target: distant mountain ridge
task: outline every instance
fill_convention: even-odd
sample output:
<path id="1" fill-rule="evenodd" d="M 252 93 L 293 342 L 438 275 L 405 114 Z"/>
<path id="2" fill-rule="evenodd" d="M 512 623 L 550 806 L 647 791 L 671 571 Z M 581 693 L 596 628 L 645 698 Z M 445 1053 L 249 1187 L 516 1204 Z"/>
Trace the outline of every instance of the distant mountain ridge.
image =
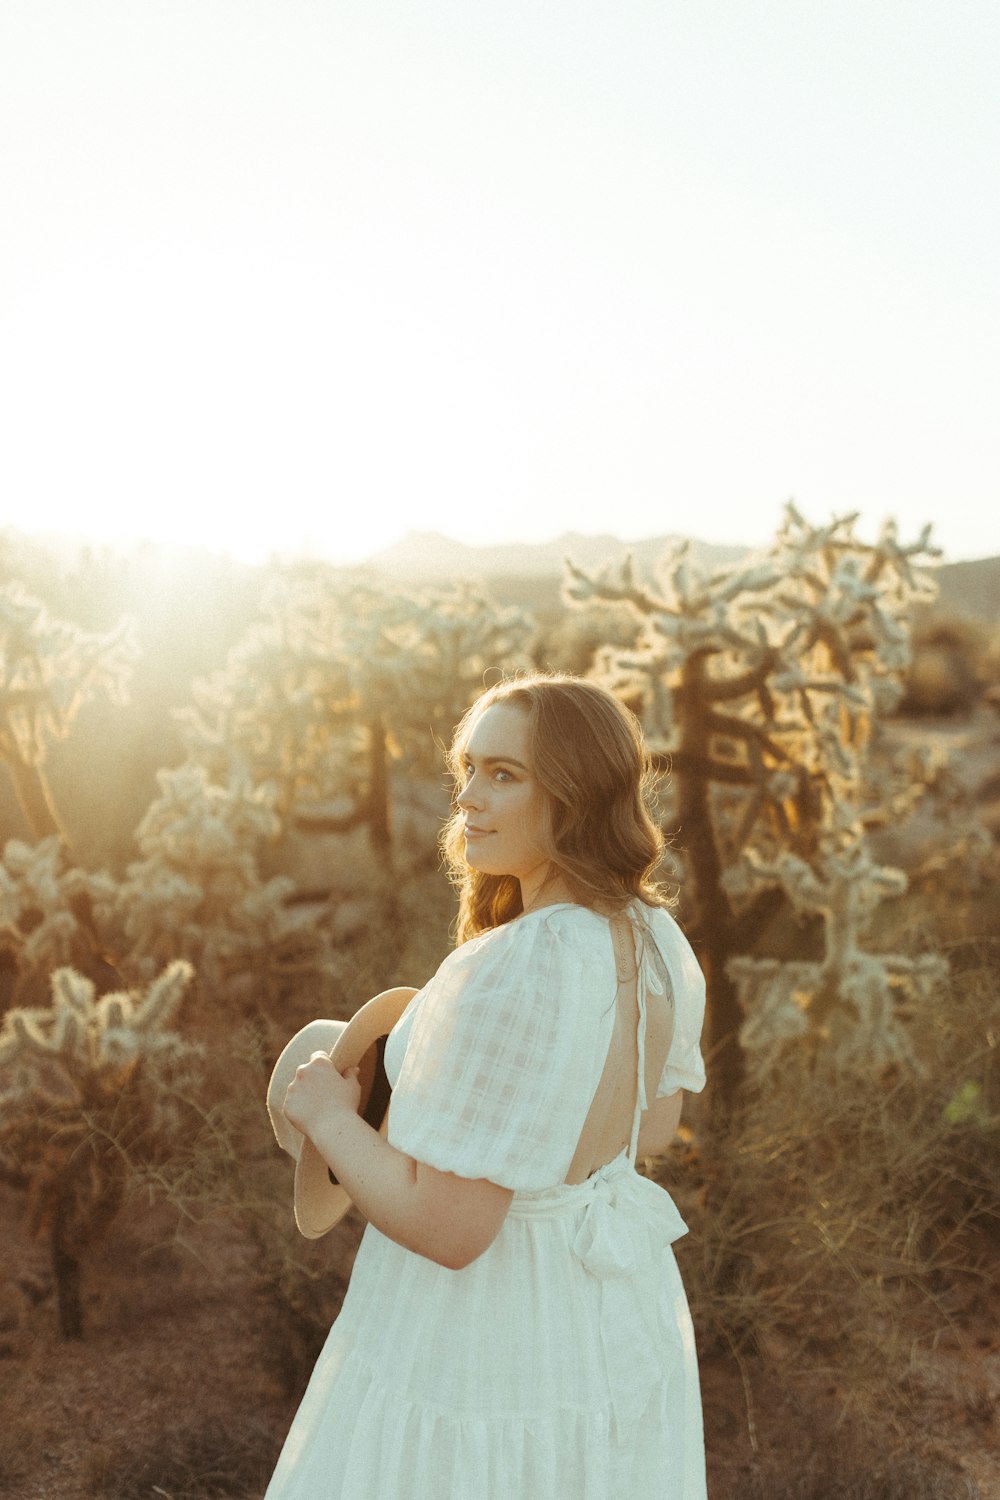
<path id="1" fill-rule="evenodd" d="M 472 577 L 510 576 L 547 578 L 561 575 L 566 558 L 583 567 L 590 568 L 619 561 L 631 552 L 641 572 L 648 573 L 669 548 L 683 539 L 673 534 L 627 542 L 610 534 L 588 535 L 568 532 L 547 543 L 516 543 L 488 546 L 470 546 L 435 532 L 411 532 L 394 544 L 368 558 L 369 565 L 395 578 L 405 580 L 439 581 Z M 739 560 L 751 550 L 741 546 L 713 544 L 689 539 L 691 559 L 705 568 L 720 567 Z"/>
<path id="2" fill-rule="evenodd" d="M 936 607 L 990 621 L 1000 620 L 1000 556 L 941 565 L 938 574 L 940 592 Z"/>
<path id="3" fill-rule="evenodd" d="M 369 566 L 399 582 L 450 582 L 477 578 L 549 581 L 561 578 L 566 558 L 587 569 L 620 561 L 630 552 L 641 574 L 650 575 L 669 548 L 682 539 L 676 533 L 627 542 L 614 536 L 566 533 L 547 543 L 524 543 L 473 547 L 435 532 L 413 532 L 368 559 Z M 940 592 L 936 608 L 989 620 L 1000 620 L 1000 557 L 941 564 L 937 571 Z M 734 545 L 718 545 L 687 538 L 691 560 L 707 570 L 726 566 L 747 557 L 753 549 Z"/>
<path id="4" fill-rule="evenodd" d="M 626 541 L 608 534 L 590 535 L 568 532 L 549 542 L 472 547 L 436 532 L 412 532 L 386 549 L 370 555 L 365 564 L 398 584 L 448 583 L 463 579 L 508 580 L 502 592 L 514 602 L 529 604 L 539 589 L 555 605 L 566 558 L 589 570 L 614 562 L 631 553 L 641 574 L 649 577 L 670 547 L 682 539 L 676 534 Z M 52 557 L 60 569 L 75 570 L 84 554 L 134 557 L 147 569 L 167 560 L 171 572 L 189 572 L 201 577 L 217 565 L 225 578 L 258 572 L 260 565 L 242 564 L 198 545 L 170 545 L 146 541 L 125 547 L 61 533 L 27 533 L 10 526 L 0 526 L 0 565 L 9 546 L 12 560 L 0 571 L 16 577 L 18 548 L 24 544 Z M 1000 556 L 943 563 L 937 569 L 940 594 L 934 609 L 987 621 L 1000 621 Z M 741 561 L 755 549 L 688 539 L 690 557 L 696 565 L 709 570 Z"/>

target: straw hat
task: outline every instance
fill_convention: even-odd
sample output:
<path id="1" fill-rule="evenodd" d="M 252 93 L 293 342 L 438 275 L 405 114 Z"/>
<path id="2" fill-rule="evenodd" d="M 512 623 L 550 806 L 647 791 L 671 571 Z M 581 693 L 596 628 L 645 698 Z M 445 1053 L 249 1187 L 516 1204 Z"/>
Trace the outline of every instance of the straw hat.
<path id="1" fill-rule="evenodd" d="M 267 1108 L 278 1144 L 295 1160 L 294 1213 L 299 1232 L 310 1239 L 325 1235 L 346 1213 L 352 1202 L 312 1143 L 286 1119 L 283 1110 L 285 1095 L 298 1067 L 318 1051 L 327 1053 L 339 1072 L 358 1066 L 361 1089 L 359 1112 L 372 1127 L 385 1134 L 391 1089 L 382 1063 L 386 1038 L 417 991 L 410 987 L 398 987 L 382 992 L 362 1006 L 349 1021 L 317 1019 L 309 1023 L 293 1036 L 277 1059 L 267 1090 Z"/>

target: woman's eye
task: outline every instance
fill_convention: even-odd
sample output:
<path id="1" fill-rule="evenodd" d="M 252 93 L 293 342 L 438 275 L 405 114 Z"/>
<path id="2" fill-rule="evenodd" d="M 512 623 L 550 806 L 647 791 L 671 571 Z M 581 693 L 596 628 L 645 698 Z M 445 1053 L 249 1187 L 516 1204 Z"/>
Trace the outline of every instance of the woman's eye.
<path id="1" fill-rule="evenodd" d="M 498 766 L 489 773 L 493 782 L 505 783 L 514 779 L 513 773 L 509 770 Z M 462 766 L 460 774 L 462 786 L 468 785 L 475 773 L 475 766 L 467 763 Z"/>

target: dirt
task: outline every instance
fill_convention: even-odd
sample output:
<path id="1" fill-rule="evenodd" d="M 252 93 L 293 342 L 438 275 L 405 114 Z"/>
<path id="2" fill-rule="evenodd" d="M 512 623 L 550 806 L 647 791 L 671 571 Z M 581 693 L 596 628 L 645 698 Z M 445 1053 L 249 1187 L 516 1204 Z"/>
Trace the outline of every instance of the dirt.
<path id="1" fill-rule="evenodd" d="M 0 1495 L 11 1500 L 132 1500 L 193 1500 L 196 1495 L 256 1500 L 262 1493 L 308 1371 L 308 1359 L 290 1367 L 279 1349 L 282 1311 L 262 1301 L 256 1268 L 238 1234 L 223 1225 L 199 1229 L 181 1246 L 165 1209 L 120 1225 L 85 1270 L 85 1339 L 60 1339 L 44 1248 L 26 1241 L 16 1226 L 19 1201 L 10 1193 L 0 1199 L 6 1231 L 0 1253 L 0 1404 Z M 985 1314 L 981 1298 L 960 1311 L 947 1344 L 915 1354 L 909 1393 L 910 1421 L 869 1412 L 863 1422 L 838 1422 L 839 1394 L 834 1380 L 784 1381 L 780 1351 L 740 1366 L 718 1355 L 701 1363 L 712 1500 L 843 1497 L 968 1497 L 972 1500 L 1000 1500 L 997 1409 L 1000 1402 L 1000 1299 Z M 343 1283 L 361 1227 L 352 1214 L 331 1254 Z M 860 1488 L 844 1488 L 846 1471 L 858 1471 Z M 879 1463 L 895 1478 L 879 1480 Z"/>
<path id="2" fill-rule="evenodd" d="M 2 1252 L 4 1304 L 0 1320 L 0 1399 L 3 1415 L 0 1443 L 0 1494 L 24 1500 L 78 1500 L 107 1493 L 118 1498 L 113 1479 L 115 1468 L 154 1449 L 163 1436 L 191 1426 L 194 1414 L 206 1431 L 232 1429 L 234 1414 L 242 1425 L 252 1411 L 255 1423 L 278 1444 L 283 1404 L 280 1382 L 261 1360 L 258 1329 L 246 1300 L 252 1280 L 246 1254 L 234 1236 L 224 1230 L 200 1231 L 189 1248 L 177 1246 L 168 1214 L 155 1212 L 132 1228 L 122 1227 L 94 1255 L 84 1269 L 85 1338 L 65 1341 L 59 1334 L 45 1250 L 15 1232 L 7 1234 Z M 3 1202 L 6 1223 L 17 1204 L 13 1199 Z"/>

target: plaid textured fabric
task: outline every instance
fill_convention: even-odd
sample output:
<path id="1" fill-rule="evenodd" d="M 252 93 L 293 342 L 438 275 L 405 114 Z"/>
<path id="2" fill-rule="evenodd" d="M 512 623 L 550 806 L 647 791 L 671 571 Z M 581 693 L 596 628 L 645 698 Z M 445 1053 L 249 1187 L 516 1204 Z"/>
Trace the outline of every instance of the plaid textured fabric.
<path id="1" fill-rule="evenodd" d="M 616 971 L 608 919 L 582 907 L 568 904 L 539 909 L 464 944 L 449 955 L 427 986 L 416 996 L 388 1040 L 385 1066 L 394 1085 L 388 1139 L 413 1158 L 468 1178 L 485 1178 L 516 1191 L 533 1191 L 561 1182 L 567 1172 L 607 1054 L 614 1018 Z M 704 979 L 688 943 L 667 911 L 635 906 L 631 912 L 640 931 L 638 949 L 650 1005 L 667 994 L 675 1008 L 673 1039 L 657 1092 L 659 1097 L 682 1088 L 699 1091 L 706 1081 L 699 1045 L 705 1000 Z"/>
<path id="2" fill-rule="evenodd" d="M 672 1246 L 686 1226 L 667 1192 L 635 1171 L 632 1150 L 624 1151 L 577 1184 L 563 1182 L 604 1064 L 615 1018 L 616 970 L 609 922 L 577 906 L 546 907 L 464 945 L 449 956 L 389 1036 L 384 1062 L 393 1087 L 389 1140 L 420 1161 L 473 1178 L 486 1177 L 516 1190 L 499 1233 L 483 1254 L 456 1271 L 406 1249 L 369 1223 L 355 1259 L 348 1291 L 283 1449 L 265 1500 L 442 1500 L 617 1500 L 634 1495 L 706 1500 L 704 1449 L 694 1334 Z M 705 987 L 690 948 L 668 913 L 634 909 L 638 956 L 637 1086 L 647 1018 L 672 1001 L 677 1019 L 658 1093 L 700 1088 L 705 1080 L 698 1045 Z"/>

